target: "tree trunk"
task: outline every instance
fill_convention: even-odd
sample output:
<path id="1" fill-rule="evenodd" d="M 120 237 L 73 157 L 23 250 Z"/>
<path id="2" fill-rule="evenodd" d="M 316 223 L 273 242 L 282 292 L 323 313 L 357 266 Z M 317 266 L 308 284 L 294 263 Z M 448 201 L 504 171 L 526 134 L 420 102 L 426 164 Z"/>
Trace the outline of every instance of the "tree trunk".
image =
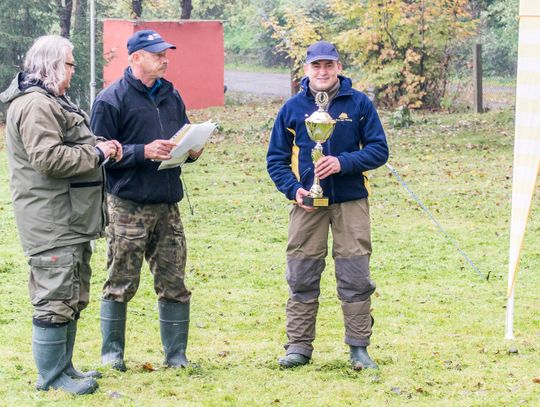
<path id="1" fill-rule="evenodd" d="M 143 9 L 143 0 L 132 0 L 132 17 L 136 19 L 137 19 L 141 18 Z"/>
<path id="2" fill-rule="evenodd" d="M 76 5 L 75 13 L 74 32 L 76 33 L 85 31 L 87 26 L 87 14 L 88 0 L 77 0 Z"/>
<path id="3" fill-rule="evenodd" d="M 300 91 L 301 83 L 300 83 L 303 75 L 303 71 L 297 66 L 295 66 L 295 64 L 294 60 L 290 59 L 290 63 L 291 83 L 291 96 L 295 95 Z"/>
<path id="4" fill-rule="evenodd" d="M 190 19 L 191 15 L 191 12 L 193 8 L 192 5 L 192 0 L 180 0 L 181 15 L 180 19 Z"/>
<path id="5" fill-rule="evenodd" d="M 70 37 L 71 21 L 73 2 L 72 0 L 56 0 L 57 9 L 57 13 L 59 17 L 60 21 L 61 35 L 62 36 L 69 39 Z"/>

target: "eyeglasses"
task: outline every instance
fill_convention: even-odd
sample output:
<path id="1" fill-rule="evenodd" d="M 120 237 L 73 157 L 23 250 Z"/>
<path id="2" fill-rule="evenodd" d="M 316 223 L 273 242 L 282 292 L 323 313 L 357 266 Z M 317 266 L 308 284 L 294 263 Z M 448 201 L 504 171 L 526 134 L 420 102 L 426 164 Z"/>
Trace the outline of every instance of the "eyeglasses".
<path id="1" fill-rule="evenodd" d="M 78 66 L 74 63 L 68 62 L 64 63 L 74 69 Z"/>

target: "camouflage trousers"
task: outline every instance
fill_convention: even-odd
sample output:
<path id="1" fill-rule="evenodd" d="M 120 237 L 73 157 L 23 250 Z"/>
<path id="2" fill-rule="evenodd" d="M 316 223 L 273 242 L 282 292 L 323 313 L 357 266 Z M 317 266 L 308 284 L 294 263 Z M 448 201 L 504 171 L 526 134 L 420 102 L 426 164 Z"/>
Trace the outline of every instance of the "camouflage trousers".
<path id="1" fill-rule="evenodd" d="M 38 321 L 57 324 L 63 324 L 78 318 L 80 312 L 87 306 L 89 301 L 90 281 L 91 276 L 90 259 L 93 252 L 89 241 L 77 244 L 54 248 L 29 257 L 28 262 L 30 266 L 29 286 L 29 294 L 34 310 L 33 318 Z"/>
<path id="2" fill-rule="evenodd" d="M 103 299 L 119 302 L 129 302 L 134 296 L 139 286 L 143 257 L 147 261 L 151 272 L 154 278 L 154 289 L 160 301 L 189 303 L 191 294 L 184 284 L 186 257 L 187 253 L 185 236 L 177 204 L 143 204 L 121 199 L 109 194 L 107 198 L 110 222 L 107 228 L 108 255 L 107 264 L 109 274 L 103 288 Z"/>

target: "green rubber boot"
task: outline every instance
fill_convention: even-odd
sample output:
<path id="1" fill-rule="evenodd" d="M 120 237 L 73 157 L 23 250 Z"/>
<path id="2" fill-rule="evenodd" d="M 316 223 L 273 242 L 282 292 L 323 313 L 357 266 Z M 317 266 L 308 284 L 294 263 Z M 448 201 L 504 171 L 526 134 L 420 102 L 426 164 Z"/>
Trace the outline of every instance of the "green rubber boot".
<path id="1" fill-rule="evenodd" d="M 378 366 L 373 361 L 369 355 L 366 347 L 356 346 L 350 346 L 350 360 L 353 370 L 374 369 L 378 369 Z"/>
<path id="2" fill-rule="evenodd" d="M 160 331 L 165 357 L 164 364 L 169 367 L 187 367 L 189 362 L 186 356 L 186 352 L 188 337 L 189 325 L 190 303 L 175 303 L 159 301 L 158 306 L 160 325 Z"/>
<path id="3" fill-rule="evenodd" d="M 310 360 L 311 359 L 301 354 L 294 353 L 290 353 L 285 356 L 285 357 L 278 359 L 278 363 L 281 368 L 293 368 L 304 365 L 308 364 Z"/>
<path id="4" fill-rule="evenodd" d="M 89 378 L 80 380 L 75 380 L 69 376 L 64 372 L 67 363 L 66 356 L 67 332 L 67 325 L 59 327 L 43 327 L 34 325 L 33 329 L 32 346 L 34 359 L 38 370 L 38 378 L 36 386 L 38 390 L 60 389 L 66 392 L 79 395 L 90 394 L 94 392 L 98 387 L 97 383 L 93 378 Z"/>
<path id="5" fill-rule="evenodd" d="M 82 379 L 91 377 L 96 378 L 100 378 L 101 374 L 97 371 L 94 370 L 86 372 L 82 372 L 74 368 L 72 361 L 73 353 L 77 330 L 77 320 L 72 320 L 67 326 L 67 336 L 66 353 L 67 367 L 63 372 L 72 378 L 77 379 Z"/>
<path id="6" fill-rule="evenodd" d="M 101 322 L 102 344 L 101 353 L 103 365 L 108 365 L 116 370 L 124 372 L 127 370 L 124 360 L 125 338 L 126 315 L 127 311 L 127 303 L 123 303 L 102 299 L 100 315 Z"/>

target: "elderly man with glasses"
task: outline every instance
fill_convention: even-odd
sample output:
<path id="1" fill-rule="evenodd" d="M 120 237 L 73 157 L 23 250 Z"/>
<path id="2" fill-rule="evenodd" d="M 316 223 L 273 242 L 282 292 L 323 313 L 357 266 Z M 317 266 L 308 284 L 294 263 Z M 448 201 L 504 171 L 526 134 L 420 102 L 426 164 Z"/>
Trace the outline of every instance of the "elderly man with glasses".
<path id="1" fill-rule="evenodd" d="M 76 394 L 94 393 L 98 386 L 94 378 L 100 375 L 95 371 L 83 373 L 73 368 L 72 359 L 78 318 L 89 302 L 91 241 L 102 236 L 107 218 L 104 204 L 103 163 L 111 157 L 119 161 L 122 157 L 122 146 L 116 141 L 96 138 L 90 130 L 88 116 L 66 97 L 75 68 L 72 45 L 67 39 L 58 36 L 45 36 L 37 39 L 26 54 L 23 71 L 17 75 L 7 90 L 1 94 L 1 100 L 7 104 L 6 133 L 12 199 L 19 236 L 30 266 L 29 291 L 31 302 L 34 308 L 32 345 L 35 362 L 39 373 L 36 387 L 40 390 L 59 389 Z"/>

